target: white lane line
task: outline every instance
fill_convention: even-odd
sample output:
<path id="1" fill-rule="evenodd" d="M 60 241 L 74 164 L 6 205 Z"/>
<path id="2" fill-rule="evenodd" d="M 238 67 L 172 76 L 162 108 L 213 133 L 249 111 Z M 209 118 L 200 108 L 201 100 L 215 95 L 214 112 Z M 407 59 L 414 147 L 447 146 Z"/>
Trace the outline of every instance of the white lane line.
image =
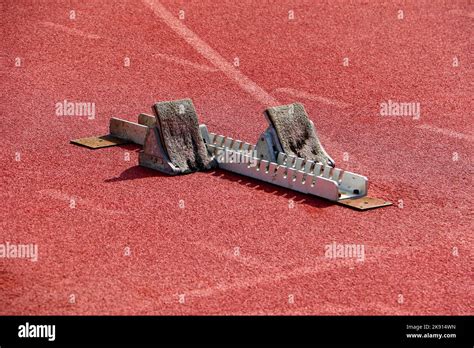
<path id="1" fill-rule="evenodd" d="M 402 309 L 398 303 L 385 303 L 378 301 L 374 301 L 373 298 L 366 298 L 366 300 L 371 302 L 361 302 L 356 306 L 345 305 L 337 302 L 324 299 L 324 302 L 316 302 L 312 305 L 304 302 L 298 297 L 296 297 L 295 303 L 290 306 L 276 310 L 268 309 L 263 309 L 251 311 L 244 310 L 235 314 L 255 316 L 256 315 L 324 315 L 365 315 L 369 313 L 377 315 L 413 315 L 413 309 Z"/>
<path id="2" fill-rule="evenodd" d="M 474 11 L 472 12 L 466 11 L 468 10 L 457 9 L 453 9 L 448 11 L 448 14 L 453 15 L 461 16 L 464 17 L 472 19 L 474 18 Z"/>
<path id="3" fill-rule="evenodd" d="M 233 250 L 229 249 L 228 250 L 224 250 L 211 243 L 202 242 L 201 240 L 196 242 L 190 242 L 191 244 L 196 246 L 218 257 L 222 257 L 228 260 L 228 261 L 240 263 L 248 267 L 259 268 L 266 265 L 262 261 L 254 257 L 239 255 L 237 258 Z"/>
<path id="4" fill-rule="evenodd" d="M 351 106 L 351 104 L 328 98 L 307 93 L 307 92 L 297 90 L 290 88 L 278 88 L 274 90 L 274 93 L 282 93 L 290 95 L 297 98 L 301 98 L 320 103 L 326 104 L 340 108 L 347 108 Z"/>
<path id="5" fill-rule="evenodd" d="M 66 26 L 46 21 L 47 22 L 40 22 L 41 25 L 52 28 L 56 30 L 65 32 L 71 35 L 79 36 L 84 37 L 91 39 L 100 39 L 101 37 L 97 35 L 84 32 L 78 29 L 70 28 Z"/>
<path id="6" fill-rule="evenodd" d="M 337 270 L 343 268 L 349 269 L 358 263 L 353 259 L 340 259 L 336 261 L 322 257 L 318 257 L 313 265 L 298 267 L 289 271 L 284 272 L 270 273 L 270 269 L 262 268 L 257 268 L 259 276 L 240 279 L 230 282 L 221 282 L 207 288 L 189 290 L 184 292 L 186 296 L 195 297 L 207 297 L 229 291 L 245 289 L 260 286 L 264 286 L 278 282 L 308 276 L 313 276 L 324 272 Z M 407 247 L 404 246 L 392 249 L 384 247 L 374 247 L 371 252 L 365 260 L 363 264 L 373 264 L 379 263 L 386 258 L 394 255 L 399 257 L 412 255 L 415 251 L 425 251 L 424 247 L 419 246 Z M 170 294 L 159 297 L 163 302 L 168 303 L 174 302 L 178 295 L 176 294 Z M 223 253 L 219 253 L 219 257 Z"/>
<path id="7" fill-rule="evenodd" d="M 267 92 L 261 87 L 238 70 L 188 28 L 177 18 L 170 12 L 157 0 L 142 0 L 144 4 L 150 7 L 156 16 L 160 18 L 174 31 L 198 52 L 209 61 L 223 73 L 232 80 L 237 83 L 240 88 L 247 92 L 258 101 L 262 103 L 265 107 L 275 106 L 281 104 L 278 100 Z M 324 139 L 327 144 L 330 144 L 330 147 L 342 153 L 342 149 L 336 144 L 328 139 Z M 346 107 L 351 105 L 345 103 L 332 101 L 326 98 L 324 100 L 340 107 Z"/>
<path id="8" fill-rule="evenodd" d="M 206 72 L 216 72 L 220 71 L 216 68 L 210 66 L 198 64 L 179 57 L 166 54 L 158 53 L 154 53 L 153 56 L 157 57 L 163 60 L 184 66 L 188 66 L 193 68 L 197 70 L 200 70 Z"/>
<path id="9" fill-rule="evenodd" d="M 119 210 L 109 209 L 105 207 L 103 203 L 98 203 L 87 199 L 81 198 L 76 195 L 70 195 L 66 193 L 56 189 L 45 189 L 37 191 L 41 196 L 43 196 L 67 202 L 70 204 L 73 198 L 76 205 L 77 203 L 77 207 L 83 206 L 87 208 L 95 211 L 116 214 L 126 214 L 126 212 Z"/>
<path id="10" fill-rule="evenodd" d="M 473 136 L 457 132 L 449 129 L 441 128 L 433 126 L 426 124 L 416 125 L 417 128 L 422 129 L 429 130 L 433 132 L 439 133 L 443 135 L 463 140 L 471 141 L 473 140 Z"/>
<path id="11" fill-rule="evenodd" d="M 172 30 L 186 41 L 190 45 L 204 57 L 208 60 L 228 77 L 233 80 L 245 91 L 251 95 L 257 100 L 266 106 L 274 106 L 279 104 L 277 100 L 268 93 L 262 88 L 243 74 L 217 52 L 201 39 L 192 31 L 188 28 L 177 18 L 170 12 L 157 0 L 142 0 L 146 5 L 152 9 L 155 15 L 163 20 Z"/>
<path id="12" fill-rule="evenodd" d="M 180 57 L 167 54 L 159 53 L 155 53 L 156 50 L 148 46 L 144 46 L 136 49 L 141 52 L 146 51 L 152 56 L 165 61 L 188 67 L 194 68 L 194 69 L 206 72 L 216 72 L 220 70 L 211 66 L 203 65 L 190 61 Z M 84 37 L 90 39 L 103 39 L 108 40 L 114 42 L 118 42 L 118 40 L 108 37 L 102 37 L 98 35 L 87 33 L 77 29 L 70 28 L 66 26 L 50 22 L 40 22 L 41 25 L 72 35 Z"/>

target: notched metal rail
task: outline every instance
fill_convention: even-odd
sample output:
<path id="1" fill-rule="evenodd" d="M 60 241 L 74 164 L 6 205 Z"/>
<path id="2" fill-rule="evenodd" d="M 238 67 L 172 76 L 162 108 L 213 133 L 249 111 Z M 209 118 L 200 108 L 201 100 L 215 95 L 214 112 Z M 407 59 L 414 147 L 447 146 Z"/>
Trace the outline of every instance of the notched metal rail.
<path id="1" fill-rule="evenodd" d="M 210 154 L 215 156 L 220 168 L 300 192 L 317 196 L 333 201 L 340 201 L 346 199 L 363 197 L 367 194 L 368 184 L 368 179 L 364 176 L 305 159 L 281 153 L 276 153 L 277 162 L 268 161 L 254 156 L 255 146 L 251 144 L 213 133 L 207 133 L 207 129 L 201 125 L 201 132 L 206 142 L 206 146 Z"/>

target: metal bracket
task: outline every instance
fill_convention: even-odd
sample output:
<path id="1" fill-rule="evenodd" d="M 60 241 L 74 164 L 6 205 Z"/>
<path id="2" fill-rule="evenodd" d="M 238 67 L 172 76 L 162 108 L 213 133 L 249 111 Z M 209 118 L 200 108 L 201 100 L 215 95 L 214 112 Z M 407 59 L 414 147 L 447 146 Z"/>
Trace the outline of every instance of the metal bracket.
<path id="1" fill-rule="evenodd" d="M 176 175 L 180 173 L 179 168 L 177 168 L 173 165 L 168 157 L 161 141 L 159 125 L 157 123 L 155 116 L 141 113 L 138 117 L 138 123 L 148 127 L 148 129 L 145 136 L 143 150 L 139 154 L 139 165 L 152 169 L 160 171 L 170 175 Z"/>
<path id="2" fill-rule="evenodd" d="M 165 151 L 160 137 L 160 131 L 158 125 L 153 126 L 155 127 L 148 127 L 143 149 L 139 154 L 139 165 L 152 169 L 158 170 L 167 174 L 172 175 L 176 175 L 180 173 L 180 170 L 172 164 Z"/>
<path id="3" fill-rule="evenodd" d="M 260 136 L 258 140 L 256 145 L 257 157 L 268 161 L 275 162 L 277 159 L 276 154 L 282 151 L 281 146 L 278 141 L 275 141 L 275 131 L 272 126 L 269 126 Z"/>
<path id="4" fill-rule="evenodd" d="M 130 144 L 130 141 L 123 139 L 118 138 L 111 135 L 103 135 L 105 136 L 92 137 L 82 138 L 69 141 L 74 144 L 86 147 L 91 149 L 95 149 L 126 144 Z"/>
<path id="5" fill-rule="evenodd" d="M 363 211 L 377 208 L 392 205 L 392 203 L 378 198 L 370 197 L 365 196 L 360 198 L 354 199 L 348 199 L 337 201 L 341 204 L 350 207 L 354 209 Z"/>

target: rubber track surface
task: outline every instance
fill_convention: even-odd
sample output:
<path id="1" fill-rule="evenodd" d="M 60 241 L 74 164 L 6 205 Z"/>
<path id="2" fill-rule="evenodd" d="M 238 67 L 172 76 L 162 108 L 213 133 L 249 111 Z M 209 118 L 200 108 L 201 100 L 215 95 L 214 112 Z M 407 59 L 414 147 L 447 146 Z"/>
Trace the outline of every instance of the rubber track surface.
<path id="1" fill-rule="evenodd" d="M 337 1 L 325 2 L 191 1 L 103 1 L 2 1 L 1 85 L 2 103 L 0 162 L 0 243 L 38 244 L 39 260 L 0 258 L 0 314 L 456 314 L 472 314 L 472 108 L 472 25 L 474 9 L 467 1 Z M 93 151 L 69 144 L 70 139 L 105 134 L 112 115 L 136 122 L 139 112 L 149 112 L 156 101 L 192 98 L 201 120 L 214 132 L 254 143 L 267 124 L 261 112 L 267 107 L 301 101 L 317 128 L 324 147 L 340 167 L 369 177 L 370 195 L 393 201 L 395 206 L 362 213 L 220 170 L 170 177 L 139 166 L 137 146 L 114 147 Z M 364 245 L 364 260 L 325 257 L 326 246 L 333 243 Z M 381 105 L 390 101 L 420 103 L 420 116 L 380 116 Z M 57 102 L 95 102 L 95 117 L 57 115 Z"/>

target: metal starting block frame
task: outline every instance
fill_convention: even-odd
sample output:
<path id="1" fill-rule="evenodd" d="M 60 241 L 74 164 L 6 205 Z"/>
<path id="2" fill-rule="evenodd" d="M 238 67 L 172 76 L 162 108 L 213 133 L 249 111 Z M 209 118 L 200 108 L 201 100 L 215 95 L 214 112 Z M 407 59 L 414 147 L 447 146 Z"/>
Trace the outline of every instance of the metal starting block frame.
<path id="1" fill-rule="evenodd" d="M 303 193 L 318 196 L 333 201 L 338 201 L 346 199 L 363 197 L 367 195 L 368 185 L 368 179 L 364 176 L 302 158 L 297 157 L 280 152 L 275 153 L 276 161 L 270 161 L 251 155 L 256 152 L 256 146 L 251 144 L 213 133 L 209 133 L 205 125 L 201 125 L 200 130 L 209 153 L 215 157 L 220 168 L 236 173 L 250 177 Z"/>
<path id="2" fill-rule="evenodd" d="M 316 196 L 359 210 L 365 210 L 392 205 L 392 203 L 377 198 L 367 197 L 368 187 L 368 181 L 367 177 L 338 168 L 280 152 L 271 126 L 261 135 L 256 145 L 214 133 L 209 132 L 206 125 L 200 124 L 199 130 L 208 152 L 215 160 L 219 168 L 299 192 Z M 178 170 L 173 165 L 169 159 L 160 139 L 160 130 L 155 116 L 140 114 L 137 123 L 112 117 L 110 121 L 109 134 L 105 136 L 84 138 L 70 141 L 72 143 L 94 149 L 99 148 L 130 143 L 134 143 L 143 146 L 143 150 L 139 154 L 139 165 L 164 172 L 170 175 L 178 174 Z"/>

